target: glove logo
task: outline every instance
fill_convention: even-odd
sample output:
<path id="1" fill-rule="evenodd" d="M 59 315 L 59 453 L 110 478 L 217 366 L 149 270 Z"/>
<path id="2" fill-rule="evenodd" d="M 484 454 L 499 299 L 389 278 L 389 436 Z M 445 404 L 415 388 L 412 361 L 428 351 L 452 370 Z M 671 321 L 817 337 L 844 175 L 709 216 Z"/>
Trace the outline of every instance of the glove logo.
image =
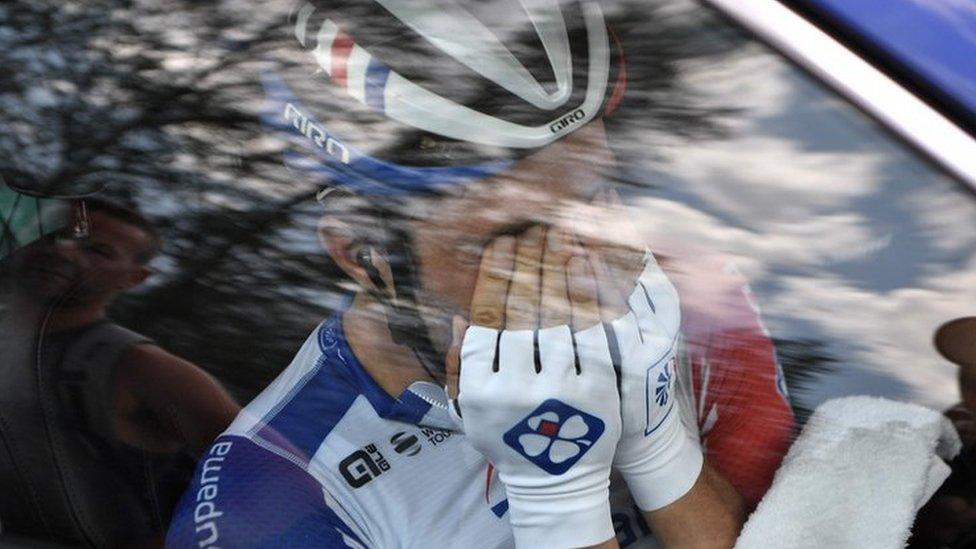
<path id="1" fill-rule="evenodd" d="M 672 375 L 670 368 L 665 368 L 664 371 L 659 373 L 657 381 L 657 386 L 655 390 L 655 400 L 659 406 L 663 407 L 668 404 L 670 393 L 670 382 Z"/>
<path id="2" fill-rule="evenodd" d="M 661 425 L 670 413 L 673 406 L 672 394 L 674 387 L 676 358 L 673 353 L 663 359 L 668 361 L 660 368 L 661 361 L 647 369 L 645 387 L 646 417 L 645 436 L 651 435 Z"/>
<path id="3" fill-rule="evenodd" d="M 548 473 L 554 475 L 561 475 L 570 469 L 590 449 L 603 433 L 605 429 L 604 422 L 598 418 L 555 399 L 548 399 L 502 436 L 504 442 L 525 458 Z"/>

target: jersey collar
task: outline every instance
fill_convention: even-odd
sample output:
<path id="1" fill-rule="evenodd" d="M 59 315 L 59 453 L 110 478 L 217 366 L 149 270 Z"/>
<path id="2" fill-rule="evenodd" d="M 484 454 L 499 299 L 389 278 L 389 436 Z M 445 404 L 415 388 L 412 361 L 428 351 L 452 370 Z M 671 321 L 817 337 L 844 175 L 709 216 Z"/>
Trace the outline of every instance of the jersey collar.
<path id="1" fill-rule="evenodd" d="M 320 329 L 318 338 L 321 351 L 327 360 L 334 358 L 349 381 L 353 383 L 366 398 L 379 416 L 386 419 L 441 429 L 457 429 L 448 412 L 447 395 L 442 387 L 427 381 L 418 381 L 413 383 L 397 397 L 391 396 L 369 375 L 353 352 L 344 333 L 341 320 L 341 313 L 337 313 Z"/>

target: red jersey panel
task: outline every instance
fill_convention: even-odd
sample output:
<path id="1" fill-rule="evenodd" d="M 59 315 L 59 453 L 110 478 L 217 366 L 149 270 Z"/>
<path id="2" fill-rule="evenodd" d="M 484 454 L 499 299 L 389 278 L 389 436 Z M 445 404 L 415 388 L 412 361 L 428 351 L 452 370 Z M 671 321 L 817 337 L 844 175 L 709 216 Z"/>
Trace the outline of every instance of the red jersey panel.
<path id="1" fill-rule="evenodd" d="M 709 259 L 696 259 L 689 264 L 668 261 L 668 273 L 679 292 L 682 302 L 682 330 L 685 346 L 683 360 L 691 375 L 691 389 L 702 446 L 708 460 L 742 495 L 748 507 L 754 507 L 771 484 L 773 476 L 794 437 L 794 418 L 788 399 L 785 383 L 769 333 L 764 327 L 747 282 L 730 263 Z"/>

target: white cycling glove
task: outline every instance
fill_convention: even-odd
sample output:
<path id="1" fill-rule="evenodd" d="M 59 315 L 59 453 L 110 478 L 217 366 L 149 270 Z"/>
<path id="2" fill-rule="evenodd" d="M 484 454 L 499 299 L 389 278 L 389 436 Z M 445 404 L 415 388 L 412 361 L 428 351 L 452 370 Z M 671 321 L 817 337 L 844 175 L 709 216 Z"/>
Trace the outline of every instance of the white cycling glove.
<path id="1" fill-rule="evenodd" d="M 673 502 L 689 491 L 702 471 L 703 457 L 698 445 L 691 440 L 683 427 L 675 398 L 676 356 L 681 318 L 677 292 L 660 269 L 652 255 L 648 253 L 645 268 L 634 291 L 628 298 L 630 313 L 614 321 L 612 325 L 619 353 L 621 375 L 620 394 L 621 402 L 622 432 L 613 463 L 623 476 L 638 507 L 645 511 L 657 510 Z"/>
<path id="2" fill-rule="evenodd" d="M 464 432 L 471 442 L 498 470 L 509 499 L 510 520 L 518 548 L 569 548 L 596 544 L 614 537 L 609 504 L 609 475 L 621 427 L 620 408 L 617 387 L 604 328 L 599 325 L 572 335 L 567 325 L 540 330 L 501 331 L 477 326 L 468 327 L 462 343 L 458 401 L 450 407 L 455 414 L 459 408 Z"/>

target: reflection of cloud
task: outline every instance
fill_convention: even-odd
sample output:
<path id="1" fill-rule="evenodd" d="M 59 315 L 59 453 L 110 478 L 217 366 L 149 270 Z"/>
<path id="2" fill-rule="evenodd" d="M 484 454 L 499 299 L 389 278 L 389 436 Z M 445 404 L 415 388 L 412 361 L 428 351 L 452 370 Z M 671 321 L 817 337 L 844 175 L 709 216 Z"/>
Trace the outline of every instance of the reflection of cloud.
<path id="1" fill-rule="evenodd" d="M 943 11 L 947 13 L 954 13 L 961 16 L 971 15 L 976 17 L 976 5 L 969 0 L 942 0 L 938 3 L 933 3 L 929 0 L 912 0 L 916 3 L 924 7 L 930 7 L 939 11 Z"/>
<path id="2" fill-rule="evenodd" d="M 869 392 L 901 398 L 904 386 L 912 391 L 911 399 L 940 408 L 958 399 L 954 367 L 939 358 L 931 344 L 932 333 L 944 320 L 970 313 L 976 304 L 976 234 L 969 228 L 976 225 L 976 205 L 966 193 L 846 108 L 799 78 L 785 64 L 770 57 L 723 59 L 719 68 L 698 62 L 690 78 L 714 93 L 730 96 L 746 113 L 734 123 L 738 135 L 726 141 L 674 142 L 667 163 L 654 166 L 648 182 L 659 186 L 659 192 L 630 201 L 642 230 L 653 246 L 668 253 L 675 242 L 687 242 L 731 256 L 754 285 L 761 305 L 775 337 L 824 340 L 843 370 L 815 387 L 809 404 L 850 392 Z M 890 287 L 866 288 L 836 264 L 856 260 L 860 269 L 881 279 L 892 268 L 918 273 Z M 797 98 L 821 100 L 816 110 L 797 107 Z"/>
<path id="3" fill-rule="evenodd" d="M 733 255 L 737 264 L 753 282 L 773 280 L 778 289 L 760 296 L 761 305 L 777 337 L 806 337 L 821 338 L 846 351 L 840 362 L 861 368 L 865 376 L 887 373 L 912 388 L 920 401 L 933 406 L 945 406 L 956 398 L 954 368 L 938 358 L 931 346 L 932 333 L 944 320 L 965 314 L 965 305 L 976 303 L 976 257 L 972 258 L 967 268 L 927 278 L 919 288 L 905 288 L 890 292 L 874 292 L 857 287 L 830 272 L 830 259 L 841 250 L 856 250 L 871 243 L 853 216 L 826 216 L 783 227 L 782 232 L 756 233 L 726 224 L 686 205 L 671 201 L 649 198 L 633 204 L 640 212 L 635 218 L 643 221 L 641 229 L 653 245 L 663 237 L 668 242 L 655 248 L 673 253 L 674 241 L 682 241 Z M 814 333 L 788 333 L 789 326 L 815 326 Z M 803 271 L 802 275 L 778 275 L 783 269 Z M 840 377 L 856 379 L 859 373 L 848 371 Z M 884 387 L 874 389 L 884 395 Z"/>
<path id="4" fill-rule="evenodd" d="M 957 31 L 971 42 L 976 42 L 976 32 L 974 22 L 976 18 L 976 5 L 970 0 L 940 0 L 936 2 L 929 0 L 910 0 L 924 11 L 938 14 Z"/>
<path id="5" fill-rule="evenodd" d="M 832 340 L 849 342 L 849 354 L 840 358 L 844 364 L 855 365 L 868 371 L 886 372 L 893 375 L 914 390 L 918 399 L 930 405 L 945 406 L 957 398 L 954 367 L 939 358 L 931 346 L 932 334 L 939 324 L 959 313 L 958 300 L 968 297 L 970 303 L 976 302 L 976 290 L 954 287 L 950 298 L 938 280 L 932 280 L 927 288 L 908 288 L 881 295 L 851 287 L 842 280 L 825 276 L 815 277 L 784 277 L 779 280 L 782 288 L 771 301 L 764 303 L 767 313 L 776 316 L 783 315 L 815 325 Z"/>
<path id="6" fill-rule="evenodd" d="M 960 207 L 960 194 L 949 192 L 918 192 L 907 195 L 903 198 L 911 209 L 918 212 L 917 220 L 929 236 L 931 245 L 941 251 L 959 254 L 961 250 L 976 250 L 976 231 L 971 229 L 976 226 L 976 212 L 972 208 Z M 930 175 L 918 173 L 919 179 L 927 179 Z M 917 174 L 907 172 L 906 177 L 912 177 Z"/>
<path id="7" fill-rule="evenodd" d="M 642 221 L 641 229 L 644 234 L 662 236 L 669 241 L 674 240 L 688 242 L 714 250 L 733 251 L 738 263 L 754 278 L 766 272 L 766 267 L 779 263 L 811 269 L 844 256 L 854 256 L 861 252 L 869 240 L 869 232 L 854 215 L 825 215 L 807 218 L 801 223 L 787 221 L 780 224 L 766 223 L 761 230 L 756 231 L 728 224 L 717 218 L 709 216 L 693 207 L 677 202 L 654 198 L 644 198 L 634 204 L 634 209 L 640 212 L 634 216 Z"/>
<path id="8" fill-rule="evenodd" d="M 774 58 L 761 54 L 766 50 L 758 44 L 738 50 L 734 50 L 728 55 L 690 62 L 686 64 L 686 69 L 689 73 L 686 78 L 688 82 L 702 88 L 696 91 L 721 103 L 749 109 L 750 114 L 755 118 L 778 112 L 779 108 L 788 103 L 793 92 L 790 80 L 786 76 L 790 73 L 790 69 Z M 762 86 L 757 86 L 756 82 L 741 76 L 763 74 Z"/>
<path id="9" fill-rule="evenodd" d="M 707 147 L 696 147 L 676 156 L 670 162 L 683 179 L 693 179 L 688 192 L 699 192 L 699 199 L 740 219 L 747 220 L 758 230 L 764 225 L 800 221 L 820 210 L 837 207 L 855 197 L 868 195 L 877 190 L 878 180 L 873 175 L 884 157 L 860 153 L 834 152 L 809 153 L 801 151 L 790 141 L 776 137 L 749 135 L 726 142 L 709 143 Z"/>

